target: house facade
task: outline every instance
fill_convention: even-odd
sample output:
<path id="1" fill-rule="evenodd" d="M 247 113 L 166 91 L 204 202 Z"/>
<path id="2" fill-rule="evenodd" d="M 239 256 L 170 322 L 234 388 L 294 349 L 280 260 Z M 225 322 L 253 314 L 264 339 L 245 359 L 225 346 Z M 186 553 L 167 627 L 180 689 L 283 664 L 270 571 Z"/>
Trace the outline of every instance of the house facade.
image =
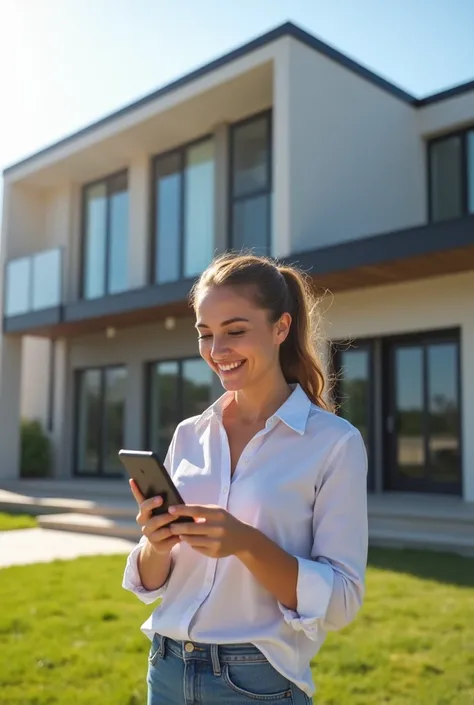
<path id="1" fill-rule="evenodd" d="M 375 494 L 399 492 L 455 496 L 474 503 L 474 161 L 474 82 L 419 101 L 293 25 L 288 23 L 6 170 L 1 255 L 3 329 L 0 368 L 0 481 L 19 477 L 19 430 L 21 416 L 40 418 L 53 443 L 55 478 L 119 477 L 118 448 L 153 448 L 163 454 L 178 421 L 201 411 L 223 391 L 198 354 L 193 318 L 186 299 L 192 283 L 216 252 L 247 247 L 298 264 L 310 273 L 322 297 L 327 363 L 338 375 L 335 391 L 342 413 L 361 429 L 367 444 L 370 465 L 369 488 Z"/>

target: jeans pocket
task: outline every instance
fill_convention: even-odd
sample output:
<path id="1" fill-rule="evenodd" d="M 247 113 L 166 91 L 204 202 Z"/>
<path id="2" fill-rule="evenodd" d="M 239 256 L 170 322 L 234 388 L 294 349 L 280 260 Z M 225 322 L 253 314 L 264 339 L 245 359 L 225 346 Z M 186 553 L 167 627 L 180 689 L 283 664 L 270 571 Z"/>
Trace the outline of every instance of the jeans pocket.
<path id="1" fill-rule="evenodd" d="M 248 699 L 273 702 L 283 699 L 288 705 L 292 704 L 292 691 L 290 681 L 281 674 L 267 661 L 262 661 L 257 663 L 247 662 L 233 662 L 225 664 L 222 673 L 224 681 L 231 689 Z"/>
<path id="2" fill-rule="evenodd" d="M 150 665 L 154 666 L 161 655 L 162 651 L 162 639 L 160 635 L 155 633 L 152 642 L 149 652 L 148 661 Z"/>

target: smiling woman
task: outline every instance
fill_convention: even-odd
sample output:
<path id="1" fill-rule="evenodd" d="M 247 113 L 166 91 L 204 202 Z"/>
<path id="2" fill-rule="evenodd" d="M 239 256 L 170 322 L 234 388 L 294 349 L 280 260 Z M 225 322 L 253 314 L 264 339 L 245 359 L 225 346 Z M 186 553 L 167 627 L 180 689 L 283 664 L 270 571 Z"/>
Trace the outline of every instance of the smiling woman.
<path id="1" fill-rule="evenodd" d="M 142 628 L 152 642 L 148 678 L 148 705 L 185 705 L 190 687 L 201 704 L 228 703 L 243 705 L 252 701 L 309 703 L 314 690 L 309 663 L 324 642 L 326 631 L 342 628 L 353 620 L 362 602 L 367 551 L 366 452 L 360 433 L 348 422 L 334 415 L 326 398 L 326 380 L 316 352 L 317 322 L 311 288 L 300 271 L 261 256 L 226 254 L 214 260 L 195 285 L 191 295 L 202 358 L 219 377 L 226 393 L 203 413 L 180 423 L 174 435 L 164 463 L 186 504 L 169 508 L 169 512 L 153 517 L 151 511 L 163 501 L 159 498 L 145 500 L 133 485 L 139 508 L 137 519 L 144 537 L 128 558 L 123 585 L 148 604 L 162 597 L 162 603 Z M 193 517 L 194 523 L 172 523 L 180 516 Z"/>

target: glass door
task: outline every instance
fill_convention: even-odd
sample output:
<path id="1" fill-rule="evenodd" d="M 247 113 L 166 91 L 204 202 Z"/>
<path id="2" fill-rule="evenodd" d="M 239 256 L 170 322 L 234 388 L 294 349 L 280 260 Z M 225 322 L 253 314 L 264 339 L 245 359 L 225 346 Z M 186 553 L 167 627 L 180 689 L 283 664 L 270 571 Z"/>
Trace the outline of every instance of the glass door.
<path id="1" fill-rule="evenodd" d="M 77 373 L 76 384 L 76 400 L 75 449 L 74 462 L 75 474 L 93 476 L 121 476 L 123 472 L 117 454 L 123 444 L 125 397 L 126 368 L 122 366 L 81 370 Z"/>
<path id="2" fill-rule="evenodd" d="M 440 336 L 431 336 L 400 339 L 386 342 L 385 360 L 387 389 L 385 435 L 386 441 L 386 484 L 388 489 L 432 493 L 461 493 L 460 382 L 459 359 L 459 341 L 456 334 Z"/>
<path id="3" fill-rule="evenodd" d="M 361 343 L 354 343 L 352 348 L 338 350 L 335 357 L 337 378 L 336 395 L 336 401 L 339 415 L 346 419 L 360 431 L 367 449 L 369 465 L 368 480 L 368 489 L 373 492 L 374 484 L 373 453 L 372 449 L 373 429 L 372 413 L 373 405 L 372 345 L 370 341 Z"/>

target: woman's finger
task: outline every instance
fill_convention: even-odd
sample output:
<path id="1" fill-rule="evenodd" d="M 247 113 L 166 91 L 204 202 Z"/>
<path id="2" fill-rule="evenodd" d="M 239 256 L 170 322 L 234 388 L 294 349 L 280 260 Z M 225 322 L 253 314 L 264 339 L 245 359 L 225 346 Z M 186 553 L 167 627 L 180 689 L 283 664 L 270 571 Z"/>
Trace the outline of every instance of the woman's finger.
<path id="1" fill-rule="evenodd" d="M 132 479 L 130 479 L 129 482 L 130 487 L 133 495 L 135 499 L 139 505 L 143 503 L 145 499 L 138 487 L 137 483 Z"/>

